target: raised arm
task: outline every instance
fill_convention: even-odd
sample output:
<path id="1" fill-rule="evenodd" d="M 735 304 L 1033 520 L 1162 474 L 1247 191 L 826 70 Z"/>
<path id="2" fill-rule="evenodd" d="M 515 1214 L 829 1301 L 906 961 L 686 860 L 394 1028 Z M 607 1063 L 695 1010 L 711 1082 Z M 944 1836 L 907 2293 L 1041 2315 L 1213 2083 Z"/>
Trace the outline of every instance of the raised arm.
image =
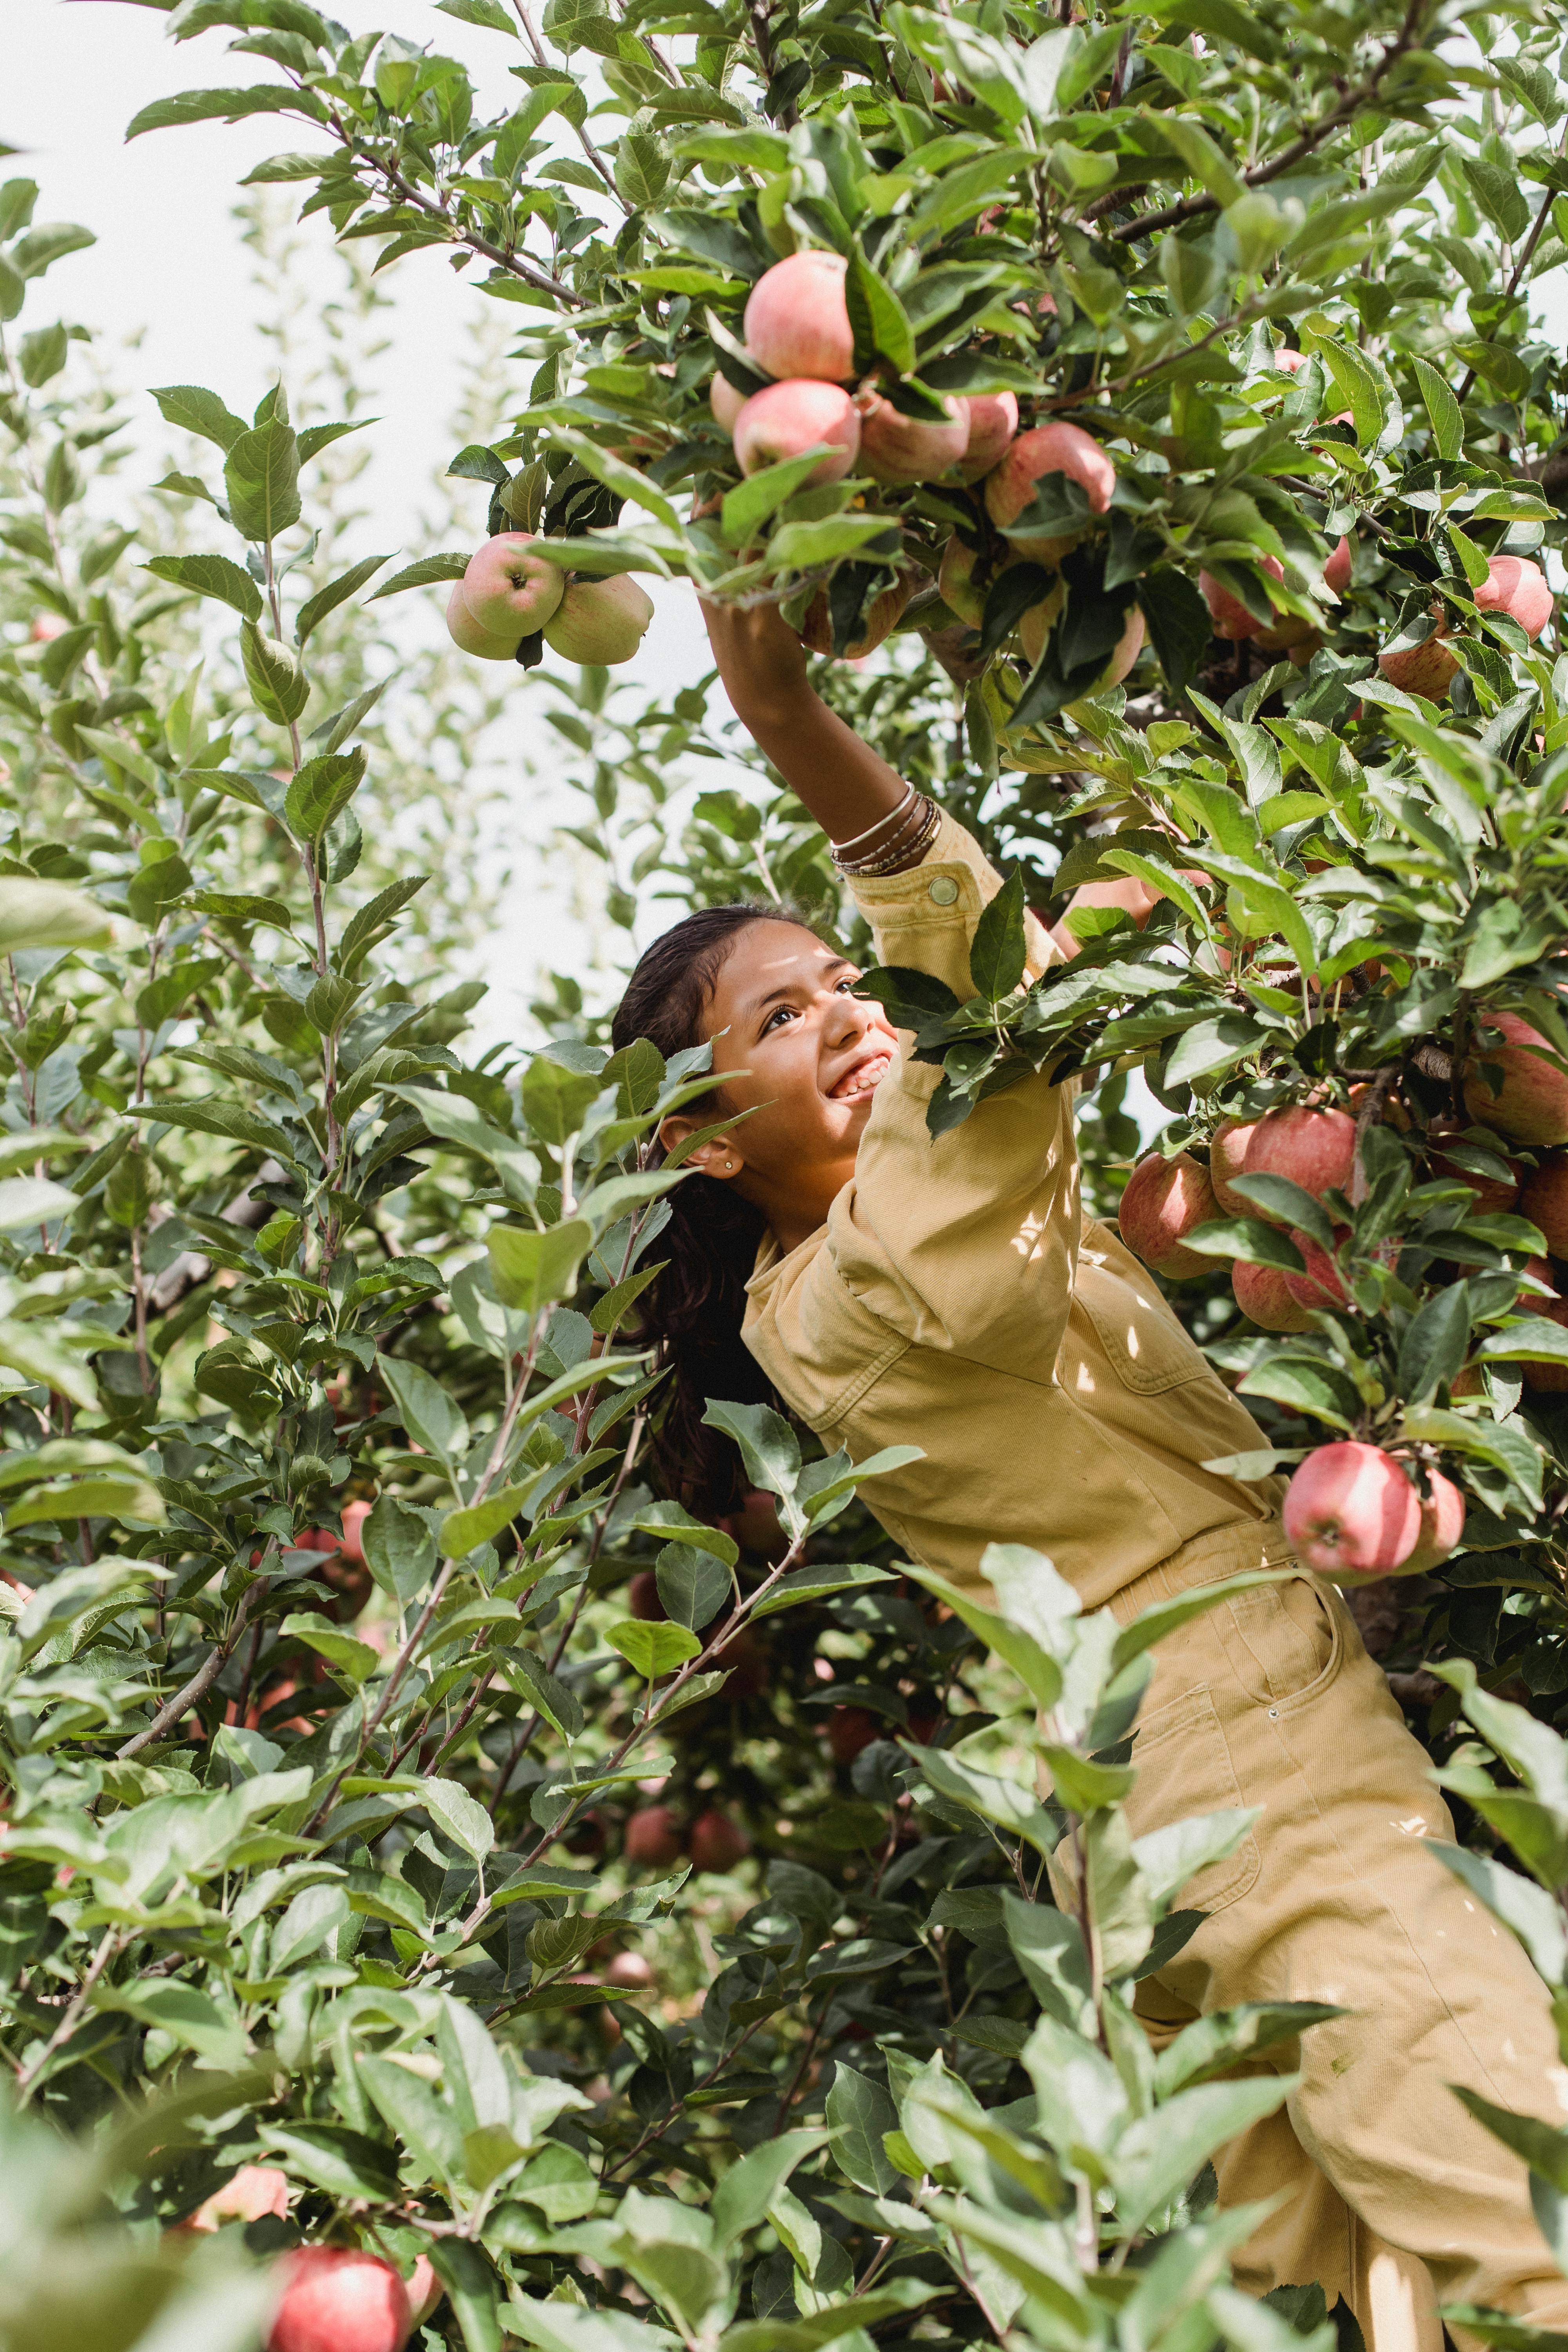
<path id="1" fill-rule="evenodd" d="M 751 735 L 834 844 L 851 842 L 888 817 L 907 796 L 905 781 L 820 699 L 808 682 L 806 649 L 773 604 L 745 610 L 703 604 L 702 610 L 719 673 L 734 710 Z"/>

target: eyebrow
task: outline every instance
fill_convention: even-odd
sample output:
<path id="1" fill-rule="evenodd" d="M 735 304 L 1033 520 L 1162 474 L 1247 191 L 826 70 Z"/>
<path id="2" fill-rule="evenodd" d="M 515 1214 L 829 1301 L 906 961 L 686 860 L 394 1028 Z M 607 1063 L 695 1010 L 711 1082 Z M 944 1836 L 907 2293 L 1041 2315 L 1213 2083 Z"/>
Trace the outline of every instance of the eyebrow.
<path id="1" fill-rule="evenodd" d="M 791 998 L 797 982 L 788 982 L 747 1003 L 742 1012 L 742 1020 L 749 1022 L 778 1003 Z M 823 968 L 825 975 L 855 970 L 850 959 L 837 957 L 830 959 Z"/>

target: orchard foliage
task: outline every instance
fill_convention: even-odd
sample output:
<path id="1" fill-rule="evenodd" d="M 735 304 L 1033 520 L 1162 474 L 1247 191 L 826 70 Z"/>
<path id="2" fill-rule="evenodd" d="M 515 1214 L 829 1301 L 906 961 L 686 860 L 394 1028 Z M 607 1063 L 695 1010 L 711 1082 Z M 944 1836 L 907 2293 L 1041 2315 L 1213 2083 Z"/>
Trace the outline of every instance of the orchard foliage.
<path id="1" fill-rule="evenodd" d="M 1184 1935 L 1181 1887 L 1247 1826 L 1230 1815 L 1131 1843 L 1123 1809 L 1153 1621 L 1087 1620 L 1038 1557 L 993 1553 L 995 1616 L 897 1560 L 853 1492 L 879 1465 L 825 1459 L 766 1409 L 710 1402 L 744 1457 L 749 1507 L 714 1528 L 653 1489 L 641 1443 L 663 1400 L 637 1317 L 678 1166 L 654 1164 L 659 1116 L 703 1089 L 701 1055 L 606 1055 L 594 988 L 558 977 L 538 1050 L 465 1051 L 476 996 L 403 949 L 419 884 L 379 861 L 378 676 L 363 668 L 373 595 L 463 579 L 475 551 L 331 561 L 314 499 L 350 415 L 296 427 L 281 387 L 163 390 L 163 417 L 202 446 L 163 487 L 178 520 L 141 534 L 87 517 L 87 469 L 111 421 L 61 392 L 70 334 L 22 308 L 80 230 L 34 228 L 24 182 L 0 192 L 7 567 L 0 730 L 22 778 L 0 892 L 11 1079 L 0 1178 L 6 1643 L 0 2035 L 11 2070 L 5 2324 L 19 2342 L 154 2347 L 193 2308 L 203 2344 L 255 2342 L 257 2264 L 306 2244 L 365 2250 L 410 2283 L 387 2299 L 430 2347 L 796 2352 L 832 2342 L 1328 2349 L 1321 2296 L 1254 2305 L 1224 2283 L 1249 2217 L 1211 2209 L 1204 2158 L 1288 2087 L 1220 2076 L 1311 2027 L 1300 2010 L 1206 2019 L 1153 2062 L 1130 1990 Z M 1466 1706 L 1528 1778 L 1546 1831 L 1465 1751 L 1447 1766 L 1490 1899 L 1525 1917 L 1494 1836 L 1556 1889 L 1551 1701 L 1563 1690 L 1562 1332 L 1545 1205 L 1568 1129 L 1500 1132 L 1498 1085 L 1568 1086 L 1560 841 L 1568 669 L 1499 586 L 1559 547 L 1561 364 L 1530 323 L 1530 287 L 1567 254 L 1559 12 L 1186 0 L 1108 18 L 980 5 L 660 9 L 443 0 L 516 74 L 515 103 L 489 121 L 458 60 L 279 0 L 182 0 L 172 35 L 230 33 L 237 79 L 154 104 L 132 131 L 277 112 L 311 142 L 254 173 L 389 262 L 443 250 L 519 327 L 507 429 L 453 464 L 569 583 L 677 575 L 858 645 L 873 608 L 903 625 L 870 670 L 821 670 L 830 698 L 1009 867 L 963 1005 L 897 971 L 871 981 L 944 1070 L 939 1122 L 1037 1065 L 1089 1084 L 1079 1130 L 1098 1205 L 1138 1145 L 1122 1089 L 1141 1068 L 1194 1164 L 1269 1108 L 1314 1103 L 1354 1127 L 1342 1185 L 1237 1174 L 1243 1208 L 1184 1234 L 1198 1258 L 1334 1279 L 1295 1334 L 1262 1334 L 1215 1278 L 1181 1309 L 1268 1426 L 1247 1476 L 1342 1436 L 1464 1481 L 1469 1521 L 1397 1664 L 1448 1650 L 1450 1685 L 1404 1677 L 1436 1736 Z M 920 425 L 986 397 L 1089 438 L 1113 478 L 1102 501 L 1047 469 L 1019 508 L 966 479 L 807 481 L 819 450 L 744 475 L 712 400 L 759 389 L 745 309 L 767 269 L 805 249 L 840 258 L 854 394 Z M 728 751 L 697 687 L 642 707 L 594 667 L 551 686 L 612 921 L 763 885 L 839 908 L 820 835 L 768 787 L 676 800 L 681 764 Z M 1138 906 L 1075 914 L 1077 961 L 1024 987 L 1023 909 L 1113 877 Z M 1136 614 L 1146 642 L 1121 685 L 1097 689 Z M 1474 1675 L 1513 1685 L 1521 1717 L 1479 1714 Z M 221 652 L 194 676 L 194 613 Z"/>

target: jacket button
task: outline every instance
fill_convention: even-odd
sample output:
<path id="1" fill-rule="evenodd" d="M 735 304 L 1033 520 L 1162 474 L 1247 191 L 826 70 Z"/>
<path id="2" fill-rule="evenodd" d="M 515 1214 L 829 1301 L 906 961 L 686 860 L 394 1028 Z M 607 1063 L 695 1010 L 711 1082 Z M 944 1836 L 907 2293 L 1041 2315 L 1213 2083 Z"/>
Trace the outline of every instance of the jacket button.
<path id="1" fill-rule="evenodd" d="M 955 902 L 959 894 L 959 883 L 951 876 L 938 875 L 928 884 L 928 896 L 932 902 L 940 906 L 950 906 Z"/>

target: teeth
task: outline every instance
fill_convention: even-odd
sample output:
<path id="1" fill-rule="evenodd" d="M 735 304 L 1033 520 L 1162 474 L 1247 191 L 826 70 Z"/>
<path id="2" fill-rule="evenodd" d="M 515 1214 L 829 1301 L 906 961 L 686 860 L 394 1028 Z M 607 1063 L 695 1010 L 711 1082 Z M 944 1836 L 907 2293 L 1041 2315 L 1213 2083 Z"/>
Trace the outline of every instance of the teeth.
<path id="1" fill-rule="evenodd" d="M 833 1089 L 833 1098 L 843 1100 L 852 1099 L 871 1091 L 890 1066 L 890 1057 L 885 1055 L 877 1057 L 861 1066 L 845 1080 Z"/>

